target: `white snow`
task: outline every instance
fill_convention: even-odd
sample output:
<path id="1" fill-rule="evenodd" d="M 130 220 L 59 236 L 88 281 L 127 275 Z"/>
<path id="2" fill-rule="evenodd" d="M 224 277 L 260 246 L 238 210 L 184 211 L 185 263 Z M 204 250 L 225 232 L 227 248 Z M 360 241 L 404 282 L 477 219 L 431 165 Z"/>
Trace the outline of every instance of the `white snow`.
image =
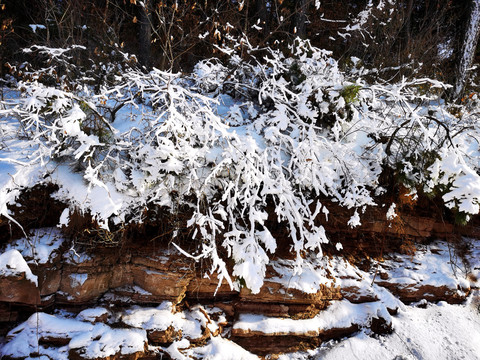
<path id="1" fill-rule="evenodd" d="M 306 293 L 317 293 L 324 286 L 355 287 L 365 294 L 369 294 L 380 299 L 384 292 L 381 287 L 371 284 L 375 282 L 380 284 L 385 282 L 395 284 L 400 287 L 412 286 L 416 288 L 425 285 L 430 285 L 436 287 L 443 287 L 462 292 L 470 288 L 472 280 L 467 278 L 468 271 L 478 279 L 480 272 L 480 261 L 475 260 L 480 253 L 480 247 L 475 241 L 471 242 L 470 269 L 465 268 L 465 264 L 455 260 L 455 249 L 444 241 L 436 241 L 427 246 L 418 245 L 415 255 L 407 255 L 395 254 L 387 257 L 368 272 L 362 271 L 340 257 L 327 258 L 307 257 L 299 267 L 294 260 L 279 260 L 271 261 L 270 264 L 275 275 L 269 278 L 268 281 L 282 284 L 284 289 L 296 289 Z M 381 279 L 376 272 L 382 272 L 388 274 L 388 279 Z M 395 309 L 398 305 L 389 308 Z"/>
<path id="2" fill-rule="evenodd" d="M 88 278 L 88 274 L 76 273 L 71 273 L 73 274 L 69 274 L 69 276 L 72 288 L 79 287 L 77 286 L 82 286 Z"/>
<path id="3" fill-rule="evenodd" d="M 334 301 L 327 311 L 320 312 L 318 315 L 311 319 L 306 319 L 296 320 L 289 318 L 274 318 L 261 315 L 245 314 L 241 314 L 238 320 L 234 324 L 233 329 L 249 330 L 253 332 L 276 335 L 295 335 L 308 333 L 308 336 L 317 336 L 330 329 L 339 328 L 348 328 L 353 325 L 367 326 L 373 317 L 385 319 L 387 322 L 391 322 L 391 317 L 384 305 L 380 302 L 375 302 L 359 304 L 353 304 L 346 300 Z"/>
<path id="4" fill-rule="evenodd" d="M 328 263 L 326 259 L 310 258 L 309 261 L 302 263 L 299 269 L 296 269 L 298 266 L 294 260 L 280 260 L 272 261 L 271 264 L 273 270 L 279 275 L 268 279 L 269 281 L 282 284 L 285 289 L 296 289 L 306 293 L 315 293 L 319 290 L 321 285 L 330 286 L 333 284 L 333 280 L 328 277 Z"/>
<path id="5" fill-rule="evenodd" d="M 40 336 L 64 338 L 70 339 L 78 334 L 88 333 L 92 331 L 94 325 L 74 320 L 62 318 L 42 313 L 35 313 L 28 320 L 12 330 L 8 333 L 7 338 L 9 340 L 1 350 L 0 354 L 6 356 L 25 357 L 38 350 L 38 340 Z M 39 336 L 37 338 L 37 328 Z"/>
<path id="6" fill-rule="evenodd" d="M 397 356 L 439 360 L 440 356 L 474 358 L 478 352 L 478 314 L 464 305 L 429 304 L 426 310 L 405 306 L 381 285 L 383 281 L 406 286 L 445 286 L 463 297 L 472 286 L 478 286 L 480 271 L 478 244 L 472 245 L 469 269 L 456 266 L 447 244 L 440 241 L 419 249 L 414 256 L 395 256 L 378 263 L 376 269 L 365 273 L 343 260 L 322 258 L 322 244 L 329 241 L 322 226 L 317 226 L 317 216 L 329 215 L 327 207 L 312 203 L 320 196 L 328 197 L 338 205 L 355 211 L 345 226 L 360 226 L 364 208 L 377 205 L 376 200 L 387 184 L 379 184 L 383 168 L 401 169 L 400 177 L 429 194 L 442 190 L 442 206 L 461 210 L 466 217 L 480 212 L 478 103 L 463 107 L 458 119 L 436 92 L 420 93 L 419 86 L 442 89 L 449 87 L 433 79 L 402 79 L 390 84 L 370 79 L 378 70 L 357 69 L 345 73 L 330 53 L 299 40 L 288 56 L 280 51 L 265 49 L 262 61 L 242 62 L 232 47 L 230 65 L 213 60 L 200 61 L 192 74 L 175 74 L 153 69 L 148 75 L 130 68 L 95 93 L 78 78 L 80 91 L 48 86 L 36 80 L 19 82 L 17 91 L 5 89 L 0 106 L 0 214 L 15 224 L 11 209 L 24 189 L 50 182 L 61 188 L 52 196 L 66 204 L 59 226 L 68 225 L 71 210 L 91 214 L 101 227 L 108 229 L 108 223 L 142 222 L 145 207 L 165 207 L 173 211 L 184 205 L 194 212 L 188 223 L 199 251 L 193 258 L 212 264 L 210 271 L 233 286 L 232 274 L 255 293 L 260 291 L 269 269 L 277 273 L 269 281 L 280 283 L 285 291 L 296 289 L 313 295 L 323 286 L 359 287 L 361 293 L 379 300 L 365 304 L 353 304 L 345 300 L 332 303 L 331 308 L 312 319 L 298 320 L 241 314 L 234 328 L 282 334 L 310 331 L 314 335 L 336 326 L 365 325 L 376 315 L 392 321 L 397 330 L 392 336 L 373 338 L 362 332 L 347 340 L 322 347 L 311 355 L 334 359 L 360 357 L 363 351 L 373 358 Z M 38 313 L 10 333 L 1 355 L 28 356 L 30 350 L 53 359 L 68 359 L 68 349 L 83 349 L 90 357 L 107 357 L 116 352 L 130 354 L 145 346 L 146 330 L 166 330 L 170 325 L 186 337 L 165 349 L 174 358 L 184 358 L 191 341 L 200 337 L 207 326 L 213 333 L 221 327 L 209 319 L 208 312 L 200 306 L 176 313 L 172 304 L 165 303 L 155 308 L 132 307 L 120 315 L 121 321 L 136 329 L 113 329 L 107 325 L 86 323 L 103 310 L 87 311 L 74 320 Z M 31 237 L 10 243 L 0 256 L 0 273 L 5 275 L 25 273 L 28 280 L 37 283 L 27 263 L 49 263 L 64 241 L 57 229 L 40 229 Z M 370 0 L 339 36 L 348 37 L 355 31 L 368 37 L 368 22 L 379 8 L 393 10 L 394 0 L 374 2 Z M 268 228 L 269 216 L 284 225 L 297 259 L 270 261 L 279 245 Z M 211 338 L 204 347 L 188 350 L 204 358 L 228 357 L 230 352 L 250 358 L 225 339 Z M 38 345 L 37 330 L 40 335 L 72 338 L 69 345 L 55 350 Z M 38 51 L 54 60 L 64 59 L 75 46 L 66 49 L 35 46 L 25 52 Z M 480 1 L 475 0 L 469 39 L 477 37 Z M 73 263 L 89 260 L 85 253 L 76 254 L 74 244 L 63 260 Z M 303 80 L 295 86 L 287 74 L 294 64 Z M 69 276 L 73 284 L 84 285 L 89 276 L 80 273 Z M 352 86 L 359 86 L 353 99 L 348 99 L 343 93 Z M 239 94 L 234 97 L 224 92 L 226 81 Z M 387 211 L 388 221 L 397 216 L 395 203 Z M 473 51 L 473 41 L 465 42 L 465 57 Z M 115 118 L 100 120 L 121 104 Z M 400 315 L 392 319 L 385 309 L 400 309 Z M 87 128 L 93 113 L 99 130 Z M 376 270 L 388 273 L 387 280 L 376 277 Z M 148 296 L 142 289 L 131 286 L 129 290 Z M 462 326 L 467 330 L 466 340 L 460 337 Z M 465 317 L 453 322 L 455 312 Z M 267 212 L 267 204 L 273 204 L 273 211 Z M 238 48 L 250 50 L 245 42 Z M 34 32 L 42 27 L 32 24 Z"/>
<path id="7" fill-rule="evenodd" d="M 204 346 L 195 348 L 185 351 L 185 355 L 186 354 L 194 358 L 200 359 L 217 360 L 252 360 L 259 359 L 259 357 L 247 351 L 235 343 L 227 339 L 222 338 L 218 337 L 211 337 L 207 344 Z"/>
<path id="8" fill-rule="evenodd" d="M 379 264 L 379 267 L 389 274 L 389 278 L 385 280 L 376 279 L 377 282 L 385 281 L 406 287 L 410 285 L 418 286 L 427 285 L 435 286 L 439 287 L 444 286 L 454 290 L 460 289 L 469 289 L 470 283 L 466 276 L 466 269 L 457 266 L 463 266 L 459 263 L 455 263 L 453 258 L 455 250 L 443 241 L 437 241 L 428 246 L 423 246 L 419 245 L 414 257 L 407 255 L 396 255 L 391 259 Z"/>
<path id="9" fill-rule="evenodd" d="M 339 341 L 331 341 L 312 351 L 287 354 L 279 356 L 279 360 L 295 359 L 300 360 L 314 359 L 331 360 L 356 359 L 371 360 L 397 359 L 414 360 L 480 359 L 480 310 L 468 302 L 462 305 L 450 305 L 443 302 L 436 304 L 428 304 L 426 309 L 413 306 L 408 306 L 393 318 L 394 333 L 388 335 L 378 336 L 371 336 L 362 331 L 350 338 Z M 473 294 L 469 299 L 474 298 Z M 478 291 L 476 296 L 478 300 Z"/>
<path id="10" fill-rule="evenodd" d="M 96 325 L 91 332 L 86 332 L 72 338 L 68 346 L 71 349 L 81 349 L 85 351 L 85 357 L 88 359 L 105 358 L 117 354 L 126 355 L 144 351 L 146 340 L 146 334 L 145 330 L 137 329 L 114 329 L 103 326 Z"/>
<path id="11" fill-rule="evenodd" d="M 59 222 L 58 227 L 67 226 L 69 222 L 70 218 L 70 212 L 68 208 L 65 208 L 62 213 L 60 217 L 60 218 Z"/>
<path id="12" fill-rule="evenodd" d="M 136 352 L 143 351 L 146 343 L 146 331 L 138 329 L 113 329 L 104 324 L 91 324 L 87 322 L 41 313 L 35 313 L 27 321 L 10 331 L 7 336 L 8 342 L 0 350 L 0 356 L 6 356 L 25 357 L 38 351 L 39 355 L 47 355 L 54 359 L 66 359 L 65 354 L 70 349 L 82 349 L 85 353 L 86 357 L 91 359 L 108 357 L 117 353 L 124 355 L 132 354 Z M 51 348 L 38 344 L 38 340 L 43 337 L 65 339 L 69 340 L 68 345 L 58 348 Z"/>
<path id="13" fill-rule="evenodd" d="M 29 24 L 29 26 L 35 34 L 36 32 L 36 30 L 39 29 L 45 30 L 46 28 L 46 26 L 41 24 Z"/>
<path id="14" fill-rule="evenodd" d="M 33 263 L 44 264 L 49 262 L 58 252 L 60 247 L 65 240 L 59 229 L 53 228 L 40 228 L 34 230 L 32 235 L 27 238 L 23 238 L 9 242 L 5 249 L 17 249 L 29 263 Z"/>
<path id="15" fill-rule="evenodd" d="M 357 358 L 368 360 L 385 359 L 421 359 L 425 360 L 470 359 L 478 359 L 480 352 L 480 294 L 477 289 L 463 305 L 450 305 L 443 302 L 436 304 L 426 303 L 426 308 L 407 306 L 391 319 L 394 327 L 394 333 L 380 336 L 371 334 L 367 330 L 362 330 L 350 338 L 325 343 L 317 349 L 302 352 L 280 355 L 279 359 L 315 359 L 338 360 Z M 69 349 L 82 349 L 89 358 L 107 357 L 117 353 L 125 355 L 145 350 L 146 334 L 144 329 L 113 329 L 104 324 L 91 324 L 87 321 L 106 312 L 102 307 L 82 311 L 75 319 L 64 318 L 60 315 L 34 314 L 24 323 L 9 332 L 7 338 L 8 342 L 0 348 L 0 356 L 26 357 L 39 349 L 39 356 L 48 356 L 53 359 L 67 359 Z M 331 328 L 333 326 L 347 326 L 353 321 L 359 324 L 365 324 L 369 314 L 373 314 L 380 309 L 379 303 L 361 304 L 349 304 L 345 302 L 338 302 L 324 315 L 308 320 L 274 319 L 268 321 L 265 317 L 254 315 L 243 315 L 239 320 L 247 329 L 265 331 L 271 334 L 293 334 L 299 331 L 314 331 L 311 336 L 316 335 L 315 330 Z M 175 359 L 187 359 L 192 356 L 201 359 L 256 359 L 257 357 L 227 339 L 212 336 L 204 345 L 189 348 L 191 344 L 189 340 L 185 338 L 164 349 Z M 39 346 L 36 340 L 40 337 L 70 339 L 69 344 L 59 348 Z M 138 308 L 129 315 L 138 314 L 138 324 L 144 323 L 146 313 L 139 312 Z M 171 311 L 170 305 L 165 303 L 156 310 Z"/>
<path id="16" fill-rule="evenodd" d="M 96 318 L 98 318 L 105 315 L 105 314 L 110 315 L 110 311 L 102 307 L 96 307 L 98 308 L 94 308 L 86 309 L 80 312 L 76 317 L 77 320 L 83 321 L 94 322 Z"/>
<path id="17" fill-rule="evenodd" d="M 398 215 L 395 212 L 396 204 L 394 203 L 392 203 L 387 212 L 386 215 L 387 220 L 393 220 Z"/>
<path id="18" fill-rule="evenodd" d="M 197 307 L 191 309 L 193 310 L 174 313 L 172 304 L 168 302 L 164 302 L 156 308 L 145 308 L 135 307 L 125 312 L 121 317 L 122 322 L 130 326 L 142 329 L 163 331 L 172 326 L 176 331 L 181 330 L 184 337 L 188 339 L 197 339 L 203 336 L 202 326 L 206 328 L 208 320 L 202 311 Z"/>
<path id="19" fill-rule="evenodd" d="M 0 276 L 13 276 L 18 275 L 24 273 L 26 279 L 32 282 L 38 286 L 38 277 L 33 274 L 30 268 L 20 252 L 16 249 L 12 249 L 0 254 Z"/>
<path id="20" fill-rule="evenodd" d="M 310 319 L 275 318 L 262 315 L 241 314 L 233 324 L 233 329 L 249 330 L 254 334 L 319 336 L 325 331 L 336 328 L 347 328 L 354 324 L 359 326 L 361 330 L 349 338 L 326 342 L 316 349 L 307 351 L 280 355 L 279 359 L 316 359 L 339 360 L 357 358 L 369 360 L 380 359 L 442 360 L 453 359 L 479 359 L 480 349 L 480 290 L 473 290 L 465 302 L 459 305 L 450 305 L 444 302 L 433 304 L 426 301 L 405 306 L 386 289 L 371 282 L 372 274 L 361 271 L 343 260 L 334 257 L 330 259 L 310 257 L 301 274 L 290 278 L 291 285 L 306 289 L 315 289 L 327 268 L 335 278 L 335 284 L 342 286 L 355 285 L 371 292 L 379 300 L 367 303 L 354 304 L 346 300 L 332 302 L 329 308 Z M 116 314 L 104 308 L 85 309 L 74 318 L 66 312 L 51 316 L 43 313 L 34 314 L 24 323 L 9 332 L 6 343 L 0 349 L 0 356 L 26 357 L 33 352 L 39 351 L 39 357 L 46 356 L 53 359 L 68 359 L 68 350 L 79 349 L 90 358 L 106 357 L 118 353 L 125 355 L 143 351 L 146 341 L 146 330 L 165 330 L 170 326 L 182 332 L 183 338 L 165 348 L 150 346 L 151 351 L 157 349 L 168 353 L 174 360 L 181 360 L 193 357 L 200 359 L 253 359 L 258 358 L 220 335 L 210 337 L 205 344 L 191 346 L 193 341 L 202 337 L 205 328 L 216 334 L 220 324 L 226 324 L 226 319 L 220 309 L 196 305 L 187 310 L 177 312 L 171 302 L 164 302 L 155 308 L 135 306 Z M 437 241 L 428 246 L 419 248 L 414 256 L 399 255 L 380 264 L 381 269 L 399 281 L 405 276 L 417 276 L 420 281 L 438 286 L 457 286 L 463 281 L 460 276 L 455 277 L 451 267 L 443 268 L 440 264 L 448 262 L 449 250 L 445 242 Z M 480 243 L 466 238 L 469 249 L 467 257 L 470 274 L 477 275 L 480 270 Z M 381 317 L 393 325 L 394 333 L 386 335 L 374 335 L 368 328 L 373 317 Z M 38 337 L 56 337 L 69 340 L 68 345 L 56 348 L 37 344 Z M 109 321 L 118 321 L 134 329 L 114 328 L 102 323 L 93 324 L 94 318 L 109 314 Z M 295 267 L 292 260 L 274 261 L 274 269 L 280 274 L 287 274 Z M 386 309 L 398 309 L 398 315 L 391 316 Z M 275 281 L 289 282 L 280 275 Z M 472 277 L 471 284 L 477 283 Z M 459 273 L 464 271 L 457 267 Z M 212 317 L 219 319 L 213 322 Z"/>

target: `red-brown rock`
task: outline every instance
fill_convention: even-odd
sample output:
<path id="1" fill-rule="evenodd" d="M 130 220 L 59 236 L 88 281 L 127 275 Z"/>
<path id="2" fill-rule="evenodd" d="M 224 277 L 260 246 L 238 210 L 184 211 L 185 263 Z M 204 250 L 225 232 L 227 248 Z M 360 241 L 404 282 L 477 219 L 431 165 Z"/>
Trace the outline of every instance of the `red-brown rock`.
<path id="1" fill-rule="evenodd" d="M 112 271 L 107 272 L 103 272 L 93 269 L 87 269 L 83 268 L 81 273 L 65 271 L 63 272 L 60 286 L 60 292 L 57 296 L 57 301 L 61 303 L 82 304 L 94 302 L 95 300 L 109 289 L 112 276 Z"/>
<path id="2" fill-rule="evenodd" d="M 169 344 L 182 338 L 182 330 L 175 330 L 173 326 L 169 326 L 166 330 L 153 330 L 147 331 L 147 335 L 149 342 L 149 344 L 157 346 L 163 346 Z"/>
<path id="3" fill-rule="evenodd" d="M 143 266 L 137 266 L 132 266 L 133 283 L 139 286 L 151 294 L 157 299 L 172 301 L 174 303 L 179 303 L 185 296 L 187 287 L 193 276 L 193 273 L 171 272 L 165 272 Z"/>
<path id="4" fill-rule="evenodd" d="M 418 302 L 424 299 L 431 302 L 445 301 L 451 304 L 457 304 L 464 301 L 469 292 L 468 290 L 459 293 L 457 290 L 444 286 L 421 285 L 417 284 L 407 285 L 382 281 L 376 281 L 377 284 L 386 288 L 402 301 L 406 303 Z"/>
<path id="5" fill-rule="evenodd" d="M 24 304 L 27 305 L 40 305 L 40 293 L 35 283 L 34 283 L 27 279 L 25 273 L 19 273 L 15 275 L 0 276 L 0 302 Z"/>

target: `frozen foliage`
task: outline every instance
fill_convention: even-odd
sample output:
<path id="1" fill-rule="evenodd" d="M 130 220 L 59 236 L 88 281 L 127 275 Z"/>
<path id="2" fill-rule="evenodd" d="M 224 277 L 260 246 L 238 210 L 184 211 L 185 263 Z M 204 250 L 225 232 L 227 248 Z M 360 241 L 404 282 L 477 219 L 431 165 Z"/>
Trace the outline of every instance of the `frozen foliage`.
<path id="1" fill-rule="evenodd" d="M 73 84 L 68 76 L 56 76 L 54 86 L 43 80 L 52 76 L 53 67 L 30 73 L 16 87 L 22 91 L 20 100 L 13 96 L 3 103 L 0 112 L 6 133 L 0 159 L 9 166 L 10 177 L 1 177 L 0 213 L 13 220 L 6 204 L 13 205 L 21 189 L 45 182 L 55 182 L 61 189 L 53 196 L 69 205 L 60 222 L 67 225 L 71 211 L 90 212 L 102 228 L 142 221 L 145 207 L 161 206 L 176 212 L 180 206 L 189 208 L 193 215 L 188 223 L 199 250 L 187 255 L 197 259 L 210 258 L 211 271 L 234 286 L 245 285 L 255 293 L 261 289 L 269 257 L 277 250 L 277 242 L 268 225 L 272 220 L 283 223 L 292 241 L 291 249 L 297 256 L 293 273 L 301 273 L 304 252 L 322 254 L 321 244 L 328 242 L 324 229 L 315 219 L 328 216 L 328 209 L 318 200 L 324 196 L 355 212 L 347 225 L 358 226 L 365 207 L 377 205 L 375 196 L 383 192 L 379 174 L 389 167 L 407 188 L 441 194 L 447 206 L 467 215 L 479 212 L 480 180 L 478 173 L 478 107 L 466 108 L 459 119 L 450 114 L 438 94 L 445 85 L 430 79 L 403 80 L 395 84 L 369 83 L 363 76 L 366 70 L 355 68 L 343 72 L 328 52 L 312 47 L 308 41 L 297 40 L 291 47 L 289 57 L 278 51 L 267 49 L 263 59 L 255 59 L 255 53 L 244 38 L 243 45 L 251 51 L 252 61 L 243 61 L 229 48 L 230 63 L 224 64 L 214 59 L 200 62 L 192 74 L 183 75 L 153 70 L 147 74 L 130 67 L 117 71 L 106 81 L 93 86 L 89 77 L 78 77 Z M 80 48 L 60 49 L 36 48 L 41 53 L 66 66 L 70 52 Z M 234 260 L 232 271 L 227 268 L 227 259 L 221 253 Z"/>
<path id="2" fill-rule="evenodd" d="M 338 33 L 341 37 L 351 36 L 353 32 L 358 32 L 364 39 L 373 35 L 369 33 L 367 28 L 367 24 L 372 21 L 378 20 L 376 16 L 375 12 L 382 11 L 388 11 L 391 15 L 397 5 L 395 0 L 381 0 L 377 1 L 369 0 L 366 4 L 363 10 L 358 13 L 344 29 L 342 29 L 346 32 Z M 387 21 L 388 22 L 392 21 L 390 17 Z M 386 25 L 384 22 L 380 25 Z"/>

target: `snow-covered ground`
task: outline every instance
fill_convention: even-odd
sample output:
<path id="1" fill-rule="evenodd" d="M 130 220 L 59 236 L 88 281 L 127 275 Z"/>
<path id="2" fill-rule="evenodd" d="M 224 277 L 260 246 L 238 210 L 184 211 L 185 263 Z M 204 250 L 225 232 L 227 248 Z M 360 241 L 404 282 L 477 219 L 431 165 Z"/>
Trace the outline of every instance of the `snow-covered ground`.
<path id="1" fill-rule="evenodd" d="M 352 337 L 338 341 L 331 341 L 312 351 L 285 354 L 280 357 L 281 360 L 294 359 L 300 360 L 313 359 L 338 360 L 349 359 L 376 360 L 392 359 L 427 360 L 437 360 L 462 359 L 469 360 L 480 359 L 480 295 L 477 289 L 468 299 L 465 304 L 457 305 L 451 305 L 441 301 L 437 304 L 426 303 L 408 306 L 393 317 L 394 333 L 387 335 L 372 335 L 362 331 Z"/>
<path id="2" fill-rule="evenodd" d="M 442 360 L 459 359 L 471 360 L 480 359 L 480 293 L 477 289 L 468 298 L 464 304 L 452 305 L 442 302 L 435 304 L 424 302 L 407 306 L 393 317 L 394 333 L 386 335 L 374 335 L 367 330 L 363 330 L 348 338 L 326 342 L 316 349 L 303 352 L 283 354 L 278 358 L 282 360 L 293 359 L 299 360 L 316 359 L 334 360 L 357 359 L 369 360 L 400 359 Z M 149 308 L 144 310 L 137 308 L 125 313 L 127 323 L 134 327 L 130 329 L 114 329 L 103 323 L 91 324 L 91 314 L 100 315 L 106 313 L 104 309 L 85 310 L 74 318 L 68 313 L 54 316 L 45 314 L 34 315 L 26 322 L 10 332 L 11 341 L 6 345 L 0 346 L 0 354 L 20 357 L 27 356 L 38 347 L 37 338 L 50 336 L 65 339 L 71 339 L 69 344 L 56 349 L 40 345 L 40 353 L 53 359 L 67 359 L 69 350 L 84 347 L 89 355 L 96 357 L 108 356 L 123 348 L 122 353 L 127 354 L 142 350 L 146 341 L 145 324 L 145 314 L 153 314 L 147 327 L 155 326 L 164 330 L 171 325 L 186 332 L 187 336 L 200 337 L 200 329 L 194 319 L 207 320 L 198 309 L 205 311 L 201 306 L 192 312 L 178 313 L 173 315 L 169 312 L 166 317 L 160 319 L 161 314 L 167 310 L 168 305 L 162 305 L 157 309 Z M 190 340 L 184 338 L 165 347 L 154 347 L 150 346 L 151 350 L 168 353 L 173 359 L 253 359 L 258 358 L 226 338 L 218 336 L 212 337 L 202 346 L 190 347 Z M 210 322 L 209 327 L 215 327 L 216 323 Z M 191 331 L 192 325 L 198 329 Z"/>

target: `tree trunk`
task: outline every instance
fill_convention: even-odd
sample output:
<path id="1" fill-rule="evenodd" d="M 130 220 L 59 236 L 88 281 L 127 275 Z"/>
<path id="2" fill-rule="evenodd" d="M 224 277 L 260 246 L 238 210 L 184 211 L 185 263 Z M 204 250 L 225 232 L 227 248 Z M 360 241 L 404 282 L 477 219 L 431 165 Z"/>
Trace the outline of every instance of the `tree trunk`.
<path id="1" fill-rule="evenodd" d="M 258 19 L 260 20 L 260 24 L 259 24 L 263 29 L 264 36 L 265 34 L 266 36 L 269 32 L 269 25 L 268 18 L 267 5 L 265 0 L 255 0 L 255 18 L 256 16 L 255 23 Z"/>
<path id="2" fill-rule="evenodd" d="M 151 14 L 150 0 L 144 0 L 143 5 L 140 5 L 139 14 L 139 60 L 140 64 L 148 68 L 150 67 L 151 63 L 151 27 L 152 23 Z"/>
<path id="3" fill-rule="evenodd" d="M 404 27 L 406 35 L 406 39 L 405 43 L 406 43 L 408 47 L 409 42 L 410 44 L 411 34 L 411 21 L 413 9 L 413 0 L 409 0 L 407 6 L 406 16 L 405 19 L 405 23 Z"/>
<path id="4" fill-rule="evenodd" d="M 301 38 L 305 38 L 306 36 L 306 20 L 307 22 L 306 13 L 308 0 L 298 0 L 297 3 L 295 19 L 295 23 L 296 35 Z"/>
<path id="5" fill-rule="evenodd" d="M 464 91 L 465 83 L 468 69 L 472 64 L 480 32 L 480 0 L 472 0 L 470 10 L 470 15 L 463 42 L 456 68 L 455 78 L 455 82 L 452 96 L 453 100 L 458 100 L 462 95 Z"/>

